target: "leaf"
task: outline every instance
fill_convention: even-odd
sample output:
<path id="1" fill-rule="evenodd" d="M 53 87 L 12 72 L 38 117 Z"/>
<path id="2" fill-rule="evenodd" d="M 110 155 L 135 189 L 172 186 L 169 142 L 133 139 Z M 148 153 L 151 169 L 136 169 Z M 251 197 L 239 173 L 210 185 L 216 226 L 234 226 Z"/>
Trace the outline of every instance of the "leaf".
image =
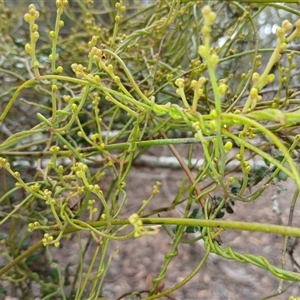
<path id="1" fill-rule="evenodd" d="M 170 228 L 172 228 L 172 232 L 175 234 L 176 233 L 178 229 L 178 225 L 174 225 Z"/>
<path id="2" fill-rule="evenodd" d="M 58 283 L 59 281 L 59 274 L 57 270 L 58 269 L 51 268 L 50 270 L 50 274 L 49 274 L 53 283 Z"/>
<path id="3" fill-rule="evenodd" d="M 286 181 L 288 177 L 288 176 L 285 172 L 281 171 L 279 171 L 278 175 L 275 177 L 282 181 Z"/>
<path id="4" fill-rule="evenodd" d="M 231 206 L 227 204 L 225 208 L 227 213 L 231 214 L 234 213 L 234 212 Z"/>
<path id="5" fill-rule="evenodd" d="M 203 218 L 203 214 L 199 214 L 199 208 L 195 208 L 192 212 L 189 217 L 191 219 L 201 219 Z M 187 226 L 186 230 L 184 231 L 187 233 L 194 233 L 199 231 L 200 229 L 200 227 L 198 226 Z"/>
<path id="6" fill-rule="evenodd" d="M 196 226 L 187 226 L 187 228 L 185 230 L 186 233 L 195 233 L 199 231 L 200 229 L 200 227 Z M 172 231 L 175 235 L 177 231 L 179 226 L 177 225 L 173 226 L 172 227 Z"/>
<path id="7" fill-rule="evenodd" d="M 232 194 L 235 195 L 236 195 L 240 192 L 241 186 L 241 184 L 237 182 L 234 183 L 229 186 Z"/>
<path id="8" fill-rule="evenodd" d="M 277 185 L 281 190 L 285 191 L 289 190 L 284 186 L 279 184 Z"/>
<path id="9" fill-rule="evenodd" d="M 267 175 L 269 171 L 269 168 L 265 166 L 261 165 L 257 166 L 255 166 L 251 171 L 249 177 L 248 183 L 247 186 L 254 186 L 256 185 L 264 179 Z"/>
<path id="10" fill-rule="evenodd" d="M 194 219 L 198 217 L 197 216 L 199 212 L 199 208 L 197 208 L 193 209 L 193 210 L 189 217 L 190 218 Z"/>
<path id="11" fill-rule="evenodd" d="M 265 164 L 269 167 L 270 167 L 270 163 L 271 165 L 270 161 L 264 158 L 263 159 Z"/>
<path id="12" fill-rule="evenodd" d="M 226 214 L 222 211 L 219 211 L 217 215 L 216 214 L 216 218 L 221 218 Z"/>
<path id="13" fill-rule="evenodd" d="M 222 202 L 223 198 L 218 196 L 219 197 L 214 196 L 213 198 L 214 202 L 215 200 L 216 206 L 220 206 L 218 205 Z"/>
<path id="14" fill-rule="evenodd" d="M 185 231 L 187 233 L 195 233 L 199 231 L 200 227 L 194 226 L 188 226 Z"/>
<path id="15" fill-rule="evenodd" d="M 281 151 L 277 151 L 275 155 L 274 156 L 275 159 L 279 161 L 282 161 L 284 158 L 284 156 L 282 152 Z"/>

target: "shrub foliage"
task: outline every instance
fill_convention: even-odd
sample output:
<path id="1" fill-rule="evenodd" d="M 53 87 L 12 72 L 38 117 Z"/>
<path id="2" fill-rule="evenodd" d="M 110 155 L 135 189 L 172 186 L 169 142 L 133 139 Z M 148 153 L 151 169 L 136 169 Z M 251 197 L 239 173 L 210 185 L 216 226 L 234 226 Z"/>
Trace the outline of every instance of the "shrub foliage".
<path id="1" fill-rule="evenodd" d="M 266 10 L 266 6 L 252 5 L 230 1 L 213 1 L 210 7 L 199 1 L 94 1 L 78 1 L 56 0 L 56 7 L 44 1 L 30 5 L 21 20 L 22 4 L 11 9 L 1 1 L 1 108 L 0 166 L 2 173 L 0 220 L 1 248 L 4 255 L 1 265 L 0 274 L 5 284 L 0 293 L 29 298 L 34 296 L 32 284 L 38 285 L 38 294 L 46 299 L 99 299 L 114 255 L 108 251 L 111 240 L 121 241 L 148 235 L 155 239 L 159 230 L 167 230 L 173 248 L 166 256 L 160 272 L 153 280 L 145 295 L 137 291 L 129 292 L 145 299 L 157 299 L 179 289 L 201 270 L 210 253 L 266 269 L 280 279 L 295 282 L 300 280 L 300 275 L 282 266 L 273 266 L 262 256 L 239 253 L 222 244 L 221 236 L 224 229 L 255 231 L 283 235 L 287 238 L 300 236 L 300 230 L 292 225 L 293 213 L 300 187 L 300 176 L 296 162 L 299 138 L 297 130 L 300 114 L 297 97 L 299 93 L 291 88 L 294 76 L 298 69 L 297 61 L 299 54 L 294 43 L 300 36 L 300 21 L 296 21 L 295 26 L 285 19 L 274 34 L 277 40 L 268 48 L 263 48 L 258 19 Z M 122 213 L 128 200 L 126 184 L 136 162 L 146 151 L 159 145 L 167 145 L 185 174 L 179 187 L 176 198 L 171 200 L 168 208 L 159 205 L 145 214 L 145 209 L 160 192 L 161 183 L 157 182 L 136 211 L 127 216 Z M 280 182 L 289 179 L 295 182 L 296 190 L 290 202 L 290 216 L 288 224 L 280 225 L 231 221 L 230 216 L 234 210 L 234 203 L 241 202 L 245 205 L 263 198 L 266 188 L 271 184 L 284 189 Z M 205 253 L 192 273 L 182 281 L 164 289 L 163 280 L 184 234 L 200 233 L 199 239 L 204 241 Z M 88 233 L 89 241 L 86 246 L 81 248 L 75 275 L 70 273 L 70 265 L 64 267 L 52 257 L 52 249 L 80 240 L 83 233 Z M 83 264 L 88 249 L 93 242 L 97 246 L 93 257 L 101 256 L 99 261 L 93 259 L 83 279 Z M 268 6 L 287 12 L 294 18 L 300 14 L 292 5 L 273 3 Z M 195 145 L 201 145 L 203 156 L 200 166 L 193 165 Z M 182 217 L 158 216 L 163 211 L 176 211 L 179 206 Z M 186 145 L 189 155 L 185 158 L 177 152 L 176 144 Z M 261 164 L 252 166 L 251 157 L 261 157 Z M 105 180 L 107 189 L 101 188 Z M 43 262 L 37 267 L 35 260 Z"/>

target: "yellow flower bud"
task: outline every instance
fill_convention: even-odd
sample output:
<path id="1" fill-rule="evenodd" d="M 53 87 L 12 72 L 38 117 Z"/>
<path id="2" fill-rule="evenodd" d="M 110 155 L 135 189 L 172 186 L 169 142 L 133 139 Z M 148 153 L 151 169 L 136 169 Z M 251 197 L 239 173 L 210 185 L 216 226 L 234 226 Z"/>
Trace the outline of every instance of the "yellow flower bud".
<path id="1" fill-rule="evenodd" d="M 31 54 L 32 50 L 32 46 L 31 48 L 30 44 L 26 44 L 25 47 L 25 49 L 26 53 Z"/>
<path id="2" fill-rule="evenodd" d="M 219 59 L 218 55 L 217 54 L 213 54 L 211 55 L 210 56 L 210 61 L 213 66 L 213 67 L 217 66 Z"/>
<path id="3" fill-rule="evenodd" d="M 201 57 L 205 58 L 209 56 L 209 51 L 205 46 L 201 45 L 201 47 L 200 45 L 198 49 L 198 53 Z"/>
<path id="4" fill-rule="evenodd" d="M 252 76 L 252 80 L 254 83 L 258 81 L 260 77 L 260 75 L 256 72 L 254 72 Z"/>
<path id="5" fill-rule="evenodd" d="M 225 145 L 224 146 L 225 151 L 226 153 L 230 151 L 232 149 L 233 145 L 234 144 L 230 141 L 227 141 Z"/>

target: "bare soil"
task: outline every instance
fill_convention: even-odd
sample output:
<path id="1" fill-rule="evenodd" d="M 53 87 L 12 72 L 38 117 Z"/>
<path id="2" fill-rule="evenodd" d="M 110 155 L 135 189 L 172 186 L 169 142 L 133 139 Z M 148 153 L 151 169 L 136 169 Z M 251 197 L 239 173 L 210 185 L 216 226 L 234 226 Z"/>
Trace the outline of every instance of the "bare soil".
<path id="1" fill-rule="evenodd" d="M 274 294 L 270 299 L 288 299 L 290 295 L 300 295 L 298 282 L 289 288 L 287 292 L 277 296 L 280 280 L 274 277 L 270 272 L 248 264 L 239 263 L 232 260 L 227 260 L 212 253 L 203 269 L 185 286 L 171 295 L 177 299 L 260 299 Z M 157 236 L 145 236 L 138 239 L 133 239 L 120 243 L 111 243 L 112 250 L 120 246 L 120 251 L 113 260 L 103 294 L 110 299 L 115 299 L 125 292 L 135 290 L 144 290 L 147 276 L 151 273 L 157 274 L 160 270 L 164 260 L 164 255 L 171 251 L 172 239 L 162 230 Z M 171 203 L 175 196 L 182 177 L 182 171 L 140 168 L 136 168 L 128 183 L 128 205 L 124 213 L 129 215 L 135 211 L 150 187 L 158 180 L 162 181 L 162 189 L 156 200 L 160 203 Z M 223 248 L 230 246 L 236 251 L 244 254 L 249 253 L 266 257 L 274 265 L 280 267 L 281 262 L 284 237 L 268 234 L 227 230 L 221 234 Z M 234 207 L 235 214 L 225 216 L 229 219 L 256 222 L 278 224 L 282 222 L 286 224 L 288 219 L 289 207 L 294 191 L 294 183 L 286 182 L 287 191 L 280 193 L 279 205 L 282 212 L 280 216 L 272 211 L 273 203 L 271 199 L 275 188 L 271 186 L 262 197 L 253 203 L 236 203 Z M 198 242 L 193 244 L 180 244 L 177 257 L 173 261 L 167 271 L 165 283 L 165 288 L 169 288 L 178 283 L 191 273 L 205 253 L 202 243 Z M 296 207 L 294 215 L 294 225 L 299 227 L 299 208 Z M 294 270 L 291 262 L 287 255 L 287 269 Z M 293 257 L 299 260 L 300 252 L 297 247 Z M 172 212 L 172 215 L 182 216 L 182 211 Z M 286 288 L 289 282 L 283 282 L 283 288 Z"/>

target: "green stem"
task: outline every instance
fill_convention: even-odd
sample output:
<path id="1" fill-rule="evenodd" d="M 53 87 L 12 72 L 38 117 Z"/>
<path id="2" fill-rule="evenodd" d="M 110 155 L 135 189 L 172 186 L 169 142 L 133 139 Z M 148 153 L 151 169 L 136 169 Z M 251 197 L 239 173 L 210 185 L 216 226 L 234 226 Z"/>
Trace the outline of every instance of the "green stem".
<path id="1" fill-rule="evenodd" d="M 82 296 L 84 292 L 87 288 L 86 287 L 88 283 L 89 277 L 90 277 L 94 266 L 97 258 L 98 257 L 98 253 L 101 247 L 98 245 L 90 262 L 89 267 L 86 274 L 85 273 L 85 278 L 83 283 L 82 284 L 79 289 L 79 293 L 76 296 L 75 300 L 79 300 L 82 299 Z"/>
<path id="2" fill-rule="evenodd" d="M 2 122 L 9 111 L 11 107 L 17 98 L 20 92 L 26 87 L 37 81 L 35 80 L 37 79 L 33 78 L 24 83 L 20 86 L 18 88 L 15 92 L 13 96 L 8 103 L 4 110 L 0 116 L 0 122 Z"/>
<path id="3" fill-rule="evenodd" d="M 300 191 L 300 179 L 298 171 L 296 166 L 287 149 L 273 133 L 267 129 L 261 124 L 242 115 L 234 114 L 222 114 L 223 119 L 234 119 L 238 120 L 242 124 L 248 124 L 253 127 L 258 129 L 262 134 L 269 137 L 275 145 L 284 155 L 286 159 L 286 160 L 290 166 L 292 173 L 288 171 L 283 171 L 285 172 L 296 182 L 297 186 L 297 187 Z M 277 163 L 280 163 L 274 159 L 270 160 L 270 161 L 282 170 L 285 167 Z M 234 139 L 236 139 L 236 137 L 231 134 L 227 131 L 223 131 L 225 134 Z M 258 154 L 264 157 L 268 154 L 262 151 Z M 247 144 L 252 146 L 253 147 L 251 144 L 247 143 Z M 247 146 L 246 147 L 250 149 L 252 149 Z"/>
<path id="4" fill-rule="evenodd" d="M 208 246 L 206 250 L 205 254 L 195 269 L 180 282 L 172 287 L 172 288 L 165 290 L 164 291 L 152 296 L 144 298 L 144 300 L 150 300 L 160 298 L 166 295 L 168 295 L 184 286 L 187 283 L 198 273 L 203 266 L 204 264 L 207 260 L 210 253 L 210 247 Z"/>
<path id="5" fill-rule="evenodd" d="M 295 227 L 276 225 L 265 223 L 263 223 L 232 221 L 212 220 L 181 218 L 141 218 L 144 225 L 177 225 L 201 227 L 216 227 L 216 228 L 240 230 L 255 232 L 262 232 L 280 235 L 300 237 L 300 229 Z M 0 270 L 0 276 L 4 275 L 4 274 L 23 260 L 43 246 L 42 241 L 39 241 L 6 265 Z M 64 235 L 72 233 L 84 229 L 93 229 L 99 227 L 103 227 L 107 226 L 107 221 L 98 221 L 87 223 L 76 220 L 81 226 L 77 228 L 73 227 L 68 228 L 64 231 Z M 128 219 L 115 219 L 110 221 L 112 225 L 130 225 Z M 102 233 L 101 235 L 110 239 L 110 236 Z M 55 231 L 52 236 L 59 235 Z M 127 237 L 132 236 L 130 233 Z M 114 240 L 119 238 L 113 237 Z M 95 234 L 99 234 L 98 230 Z M 123 237 L 119 239 L 125 239 Z"/>

